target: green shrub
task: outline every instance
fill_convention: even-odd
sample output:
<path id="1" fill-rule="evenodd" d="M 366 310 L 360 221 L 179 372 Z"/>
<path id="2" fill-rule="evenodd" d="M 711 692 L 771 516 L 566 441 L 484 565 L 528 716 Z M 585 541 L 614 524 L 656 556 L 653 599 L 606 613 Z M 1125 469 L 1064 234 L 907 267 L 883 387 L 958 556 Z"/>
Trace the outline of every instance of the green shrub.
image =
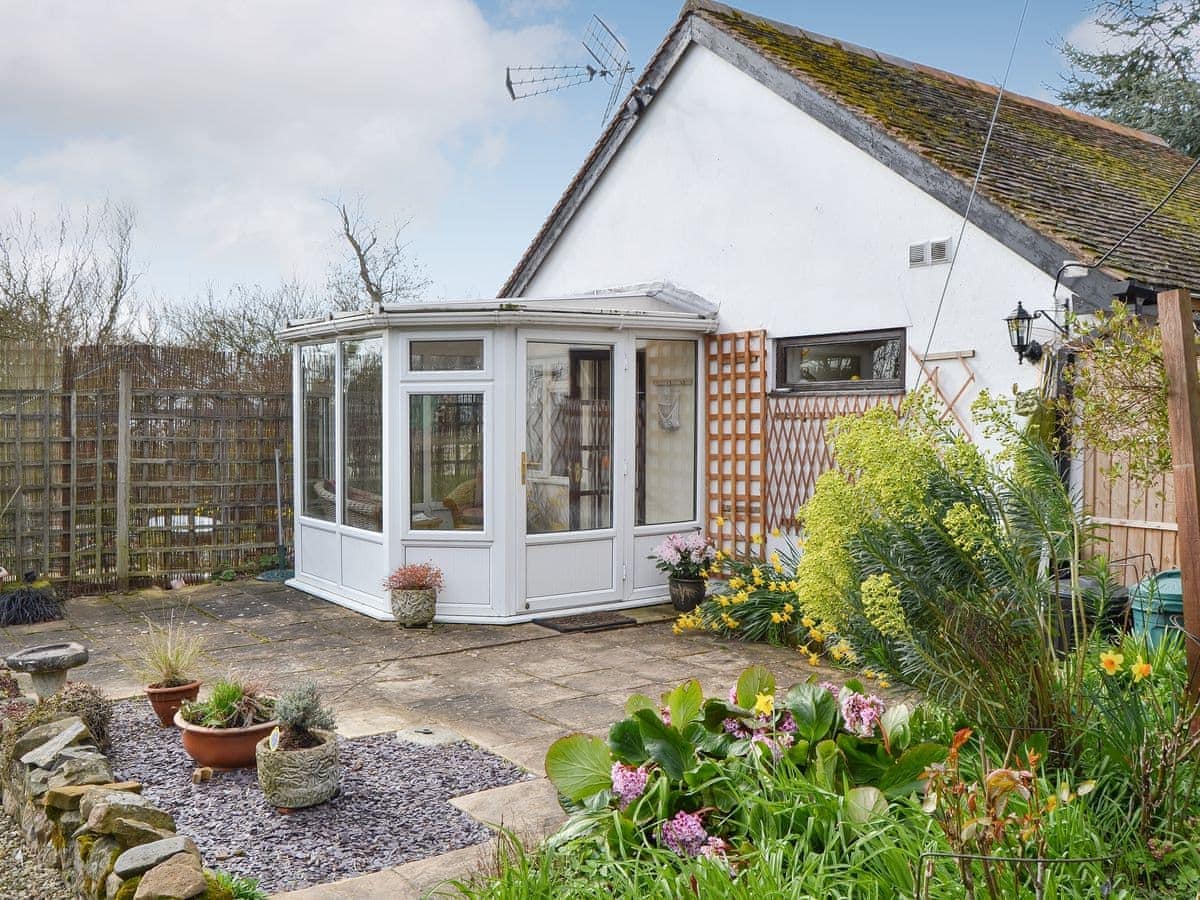
<path id="1" fill-rule="evenodd" d="M 260 888 L 257 879 L 241 876 L 236 876 L 226 872 L 217 870 L 206 870 L 205 877 L 209 886 L 203 900 L 267 900 L 268 894 Z"/>

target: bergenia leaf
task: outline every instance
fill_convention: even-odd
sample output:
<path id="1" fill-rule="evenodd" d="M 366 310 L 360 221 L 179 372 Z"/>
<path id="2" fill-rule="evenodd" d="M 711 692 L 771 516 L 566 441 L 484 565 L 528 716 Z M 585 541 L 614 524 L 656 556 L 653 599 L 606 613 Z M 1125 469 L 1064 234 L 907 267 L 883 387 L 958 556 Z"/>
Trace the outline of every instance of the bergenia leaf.
<path id="1" fill-rule="evenodd" d="M 545 760 L 545 769 L 548 778 L 562 794 L 575 801 L 581 801 L 595 793 L 612 788 L 611 771 L 613 762 L 610 751 L 604 741 L 597 737 L 581 734 L 573 734 L 555 741 L 550 747 Z"/>

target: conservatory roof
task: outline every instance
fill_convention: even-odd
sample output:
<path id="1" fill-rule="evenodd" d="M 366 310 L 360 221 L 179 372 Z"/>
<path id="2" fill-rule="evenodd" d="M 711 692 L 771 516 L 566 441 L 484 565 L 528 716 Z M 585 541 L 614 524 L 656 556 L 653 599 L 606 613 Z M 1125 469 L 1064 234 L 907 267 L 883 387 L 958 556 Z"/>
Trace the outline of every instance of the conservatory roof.
<path id="1" fill-rule="evenodd" d="M 718 306 L 697 295 L 666 282 L 634 285 L 554 298 L 498 298 L 409 301 L 359 311 L 331 313 L 322 317 L 290 321 L 279 333 L 283 340 L 290 342 L 390 328 L 519 325 L 542 325 L 644 329 L 662 329 L 706 333 L 715 331 Z"/>

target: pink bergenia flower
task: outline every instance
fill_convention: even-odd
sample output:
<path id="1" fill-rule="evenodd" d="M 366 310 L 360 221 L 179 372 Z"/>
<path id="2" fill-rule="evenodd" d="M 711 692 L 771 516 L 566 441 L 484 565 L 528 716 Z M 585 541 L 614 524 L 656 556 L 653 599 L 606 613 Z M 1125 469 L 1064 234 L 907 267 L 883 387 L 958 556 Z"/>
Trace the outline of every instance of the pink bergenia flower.
<path id="1" fill-rule="evenodd" d="M 880 719 L 884 711 L 884 702 L 876 695 L 867 696 L 856 692 L 850 692 L 841 700 L 841 711 L 846 730 L 861 737 L 868 738 L 874 736 Z"/>
<path id="2" fill-rule="evenodd" d="M 820 682 L 818 686 L 822 688 L 836 697 L 839 695 L 841 689 L 837 684 L 827 680 L 827 681 Z"/>
<path id="3" fill-rule="evenodd" d="M 731 717 L 723 720 L 722 726 L 724 731 L 729 734 L 738 739 L 746 739 L 750 737 L 751 733 L 750 729 L 739 720 Z"/>
<path id="4" fill-rule="evenodd" d="M 635 767 L 616 762 L 612 766 L 611 774 L 613 790 L 619 801 L 619 808 L 623 811 L 635 800 L 641 796 L 645 790 L 648 779 L 648 773 L 644 766 Z"/>
<path id="5" fill-rule="evenodd" d="M 700 850 L 700 855 L 709 859 L 722 858 L 726 855 L 730 845 L 720 837 L 711 836 Z"/>
<path id="6" fill-rule="evenodd" d="M 797 730 L 797 724 L 790 710 L 784 710 L 779 719 L 776 727 L 778 731 L 791 734 Z"/>
<path id="7" fill-rule="evenodd" d="M 693 857 L 700 855 L 709 844 L 711 837 L 704 828 L 701 815 L 697 813 L 691 813 L 681 810 L 671 819 L 662 824 L 660 834 L 662 843 L 679 856 Z"/>
<path id="8" fill-rule="evenodd" d="M 736 685 L 729 688 L 728 696 L 729 704 L 734 706 L 738 706 L 737 690 Z"/>
<path id="9" fill-rule="evenodd" d="M 665 725 L 670 726 L 672 725 L 672 719 L 669 707 L 663 706 L 659 709 L 661 719 Z"/>

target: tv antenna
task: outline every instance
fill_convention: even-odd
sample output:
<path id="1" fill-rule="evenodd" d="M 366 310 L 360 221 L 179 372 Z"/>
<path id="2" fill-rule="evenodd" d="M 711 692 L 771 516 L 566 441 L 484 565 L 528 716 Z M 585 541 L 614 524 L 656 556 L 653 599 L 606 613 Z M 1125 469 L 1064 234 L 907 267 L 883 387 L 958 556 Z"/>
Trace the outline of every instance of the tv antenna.
<path id="1" fill-rule="evenodd" d="M 591 83 L 598 78 L 612 86 L 602 121 L 607 122 L 621 97 L 622 88 L 635 69 L 629 62 L 627 48 L 612 29 L 596 15 L 592 15 L 581 42 L 591 61 L 582 65 L 516 66 L 506 68 L 506 88 L 514 101 L 544 94 L 548 94 L 581 84 Z"/>

